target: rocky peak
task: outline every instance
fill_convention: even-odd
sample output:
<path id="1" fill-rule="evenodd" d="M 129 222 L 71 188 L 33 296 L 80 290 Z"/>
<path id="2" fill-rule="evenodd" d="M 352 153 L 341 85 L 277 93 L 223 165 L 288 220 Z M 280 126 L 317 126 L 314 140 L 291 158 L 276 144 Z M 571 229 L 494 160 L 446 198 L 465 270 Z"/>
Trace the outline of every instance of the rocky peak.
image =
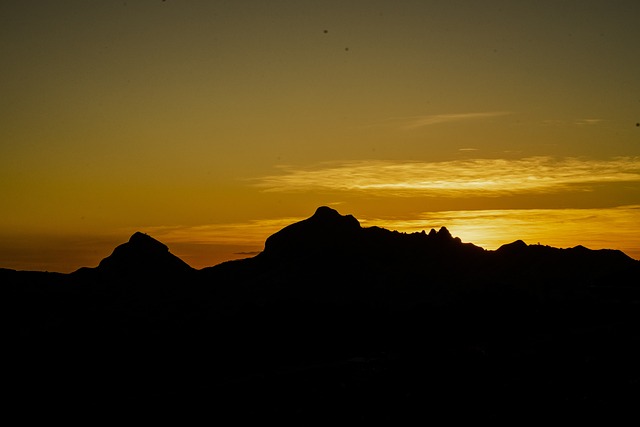
<path id="1" fill-rule="evenodd" d="M 446 227 L 442 226 L 440 229 L 436 234 L 440 239 L 451 239 L 452 237 L 451 233 L 449 231 Z"/>

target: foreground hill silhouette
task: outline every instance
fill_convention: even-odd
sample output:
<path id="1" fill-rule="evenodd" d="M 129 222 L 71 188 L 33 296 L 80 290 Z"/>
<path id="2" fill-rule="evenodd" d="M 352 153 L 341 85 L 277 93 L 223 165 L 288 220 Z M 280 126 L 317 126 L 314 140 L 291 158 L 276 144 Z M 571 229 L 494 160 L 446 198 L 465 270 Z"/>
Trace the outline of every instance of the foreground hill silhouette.
<path id="1" fill-rule="evenodd" d="M 8 378 L 3 385 L 13 407 L 101 411 L 114 414 L 131 409 L 160 416 L 168 411 L 206 412 L 210 418 L 325 420 L 390 420 L 425 418 L 444 413 L 450 418 L 510 411 L 545 413 L 602 408 L 633 408 L 640 397 L 640 330 L 640 263 L 615 250 L 559 249 L 516 241 L 491 252 L 451 236 L 446 228 L 408 235 L 376 227 L 362 228 L 356 218 L 322 206 L 309 219 L 288 226 L 266 239 L 264 251 L 253 257 L 195 271 L 154 238 L 137 232 L 95 268 L 84 268 L 69 274 L 0 270 Z"/>

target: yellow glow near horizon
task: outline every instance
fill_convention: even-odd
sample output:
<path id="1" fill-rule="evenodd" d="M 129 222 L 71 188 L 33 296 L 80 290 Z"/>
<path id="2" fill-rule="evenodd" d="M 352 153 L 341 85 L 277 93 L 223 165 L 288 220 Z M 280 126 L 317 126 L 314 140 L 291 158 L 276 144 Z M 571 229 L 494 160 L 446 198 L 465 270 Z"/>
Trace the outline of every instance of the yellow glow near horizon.
<path id="1" fill-rule="evenodd" d="M 494 250 L 504 244 L 520 239 L 529 244 L 541 244 L 563 248 L 582 245 L 592 249 L 617 249 L 636 259 L 640 259 L 640 235 L 635 232 L 640 221 L 640 205 L 603 209 L 525 209 L 425 212 L 417 219 L 369 218 L 360 220 L 362 227 L 377 226 L 406 233 L 417 232 L 445 226 L 456 237 L 489 250 Z M 267 237 L 284 227 L 302 218 L 287 218 L 277 220 L 253 221 L 241 223 L 166 230 L 155 229 L 151 231 L 164 241 L 176 244 L 199 241 L 202 250 L 209 244 L 243 245 L 246 253 L 227 253 L 227 259 L 247 257 L 262 250 Z M 192 262 L 194 266 L 203 267 L 208 265 L 206 256 L 184 253 L 184 257 Z"/>
<path id="2" fill-rule="evenodd" d="M 640 205 L 603 209 L 527 209 L 425 212 L 417 219 L 366 219 L 360 221 L 363 227 L 376 226 L 408 233 L 446 226 L 455 237 L 492 251 L 505 244 L 520 238 L 529 244 L 539 243 L 562 248 L 571 247 L 581 244 L 592 249 L 618 249 L 640 260 L 640 236 L 634 232 L 640 220 Z M 235 247 L 245 247 L 252 251 L 261 251 L 267 237 L 288 225 L 304 218 L 283 218 L 275 220 L 255 220 L 245 223 L 223 224 L 184 228 L 164 228 L 148 230 L 158 238 L 171 244 L 190 243 L 204 245 L 227 245 Z M 239 257 L 228 254 L 230 259 Z"/>
<path id="3" fill-rule="evenodd" d="M 594 249 L 617 249 L 636 259 L 640 259 L 640 235 L 636 232 L 640 219 L 640 205 L 601 209 L 525 209 L 425 212 L 416 219 L 407 220 L 389 219 L 379 219 L 364 221 L 365 225 L 376 225 L 404 232 L 414 232 L 432 228 L 447 227 L 451 233 L 465 241 L 492 251 L 504 244 L 520 239 L 529 244 L 542 244 L 563 248 L 581 245 Z"/>
<path id="4" fill-rule="evenodd" d="M 363 227 L 376 226 L 407 233 L 418 232 L 446 226 L 454 237 L 492 251 L 517 239 L 523 240 L 528 244 L 542 244 L 563 248 L 582 245 L 592 249 L 617 249 L 636 259 L 640 259 L 640 236 L 637 232 L 637 225 L 640 221 L 640 204 L 613 208 L 581 209 L 519 209 L 423 212 L 415 218 L 357 218 Z M 203 268 L 229 260 L 250 257 L 263 250 L 266 238 L 288 225 L 303 219 L 303 217 L 287 217 L 283 218 L 196 226 L 145 227 L 141 230 L 168 245 L 171 251 L 195 268 Z M 76 236 L 72 238 L 61 236 L 18 244 L 14 242 L 12 251 L 0 252 L 9 261 L 3 268 L 34 269 L 69 272 L 83 266 L 95 266 L 103 258 L 109 255 L 117 244 L 124 243 L 132 231 L 120 230 L 118 234 L 96 238 Z M 36 256 L 26 249 L 31 245 L 42 249 Z"/>

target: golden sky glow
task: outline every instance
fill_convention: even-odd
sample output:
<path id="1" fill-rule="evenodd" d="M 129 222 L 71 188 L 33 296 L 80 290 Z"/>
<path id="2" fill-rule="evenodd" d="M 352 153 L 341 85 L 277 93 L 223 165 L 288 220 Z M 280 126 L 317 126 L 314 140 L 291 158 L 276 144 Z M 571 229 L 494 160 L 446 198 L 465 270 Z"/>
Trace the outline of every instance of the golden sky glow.
<path id="1" fill-rule="evenodd" d="M 592 249 L 618 249 L 640 260 L 640 234 L 636 232 L 640 219 L 640 205 L 604 209 L 528 209 L 447 211 L 425 212 L 409 218 L 361 218 L 360 222 L 363 227 L 377 226 L 408 233 L 439 228 L 445 226 L 456 236 L 467 242 L 471 242 L 486 249 L 494 250 L 504 244 L 512 242 L 514 234 L 529 244 L 542 244 L 563 248 L 577 246 L 577 242 L 588 241 Z M 200 258 L 208 245 L 228 244 L 238 248 L 231 258 L 240 258 L 253 255 L 263 249 L 266 238 L 289 224 L 305 218 L 301 217 L 251 221 L 244 223 L 237 223 L 191 227 L 156 228 L 149 231 L 171 245 L 176 253 L 182 251 L 182 257 L 195 265 L 207 261 Z M 188 246 L 194 243 L 201 246 Z"/>
<path id="2" fill-rule="evenodd" d="M 403 223 L 419 229 L 443 224 L 462 239 L 490 247 L 516 239 L 562 246 L 614 247 L 638 255 L 636 210 L 640 199 L 640 44 L 640 3 L 595 1 L 286 1 L 81 1 L 7 0 L 0 3 L 0 187 L 0 267 L 70 271 L 84 265 L 94 265 L 138 229 L 154 235 L 197 268 L 260 250 L 265 236 L 294 219 L 310 216 L 318 205 L 331 205 L 370 224 L 405 230 Z"/>

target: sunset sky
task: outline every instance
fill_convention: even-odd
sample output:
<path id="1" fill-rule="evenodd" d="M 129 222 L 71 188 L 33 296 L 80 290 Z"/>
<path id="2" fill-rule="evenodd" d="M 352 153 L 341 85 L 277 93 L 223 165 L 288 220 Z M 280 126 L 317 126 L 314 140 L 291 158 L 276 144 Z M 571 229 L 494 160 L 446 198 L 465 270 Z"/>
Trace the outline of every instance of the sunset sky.
<path id="1" fill-rule="evenodd" d="M 94 266 L 137 230 L 161 240 L 193 267 L 200 268 L 261 251 L 266 237 L 289 223 L 312 215 L 318 206 L 327 205 L 361 220 L 363 226 L 376 225 L 407 232 L 446 226 L 453 235 L 491 250 L 517 239 L 560 247 L 616 248 L 640 260 L 640 1 L 336 1 L 58 0 L 2 0 L 0 8 L 0 267 L 68 272 L 83 266 Z"/>

